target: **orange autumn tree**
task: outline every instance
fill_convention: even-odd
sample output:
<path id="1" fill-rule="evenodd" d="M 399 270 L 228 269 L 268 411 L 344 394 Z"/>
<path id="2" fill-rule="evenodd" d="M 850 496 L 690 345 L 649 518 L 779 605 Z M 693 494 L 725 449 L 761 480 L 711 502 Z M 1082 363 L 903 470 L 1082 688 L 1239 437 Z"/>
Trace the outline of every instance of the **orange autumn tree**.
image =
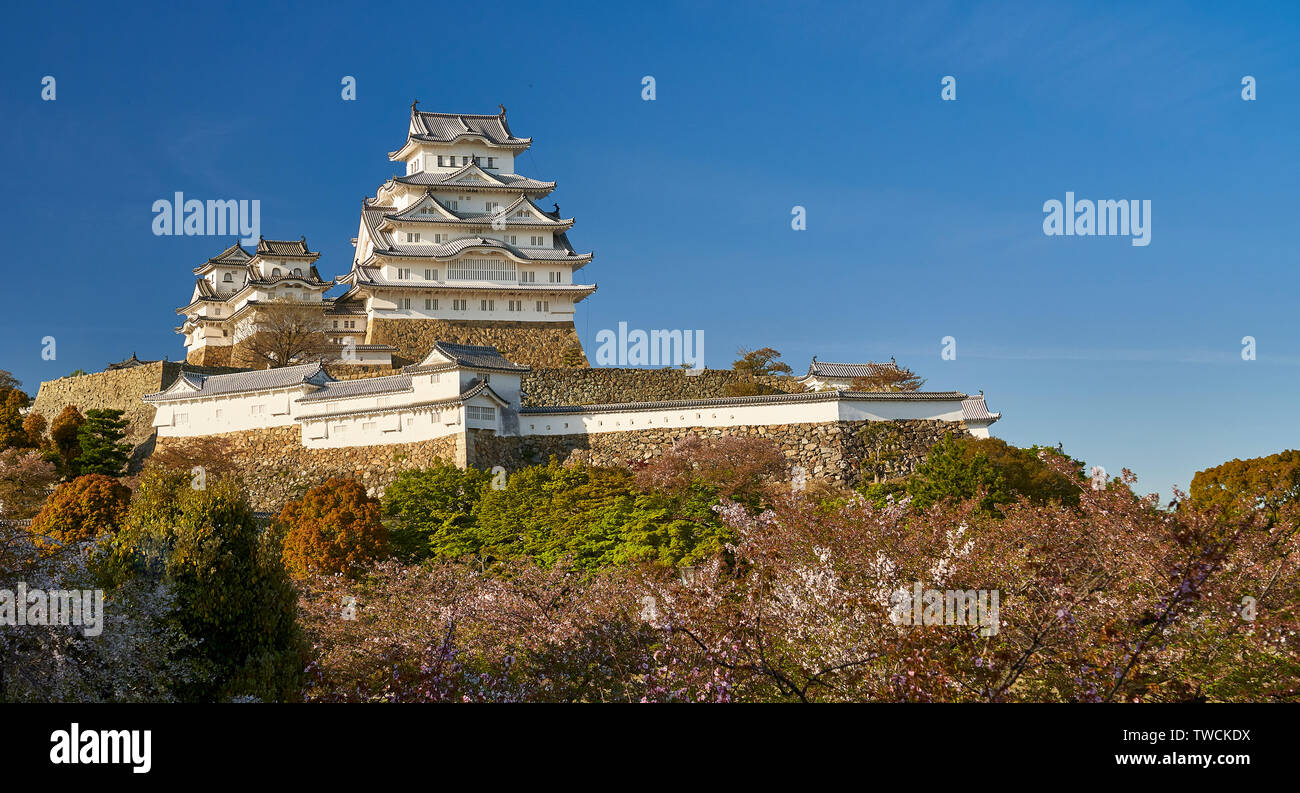
<path id="1" fill-rule="evenodd" d="M 37 546 L 48 548 L 95 540 L 102 537 L 115 535 L 125 518 L 132 492 L 113 477 L 101 474 L 88 474 L 59 485 L 33 520 L 28 530 L 36 537 Z"/>
<path id="2" fill-rule="evenodd" d="M 365 487 L 355 480 L 332 478 L 323 484 L 309 490 L 300 501 L 291 502 L 284 507 L 278 519 L 285 531 L 282 558 L 286 569 L 293 578 L 302 579 L 318 574 L 352 574 L 370 562 L 388 557 L 389 548 L 388 531 L 380 522 L 380 501 L 367 495 Z"/>

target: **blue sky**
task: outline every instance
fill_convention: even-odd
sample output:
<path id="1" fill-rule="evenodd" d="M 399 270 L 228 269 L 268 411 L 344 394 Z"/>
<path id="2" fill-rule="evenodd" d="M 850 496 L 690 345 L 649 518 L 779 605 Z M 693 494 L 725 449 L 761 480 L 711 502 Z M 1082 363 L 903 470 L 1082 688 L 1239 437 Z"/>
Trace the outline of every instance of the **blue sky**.
<path id="1" fill-rule="evenodd" d="M 269 238 L 307 237 L 328 277 L 348 271 L 360 199 L 396 170 L 385 154 L 402 143 L 412 98 L 424 109 L 486 114 L 505 103 L 514 133 L 535 138 L 516 170 L 560 183 L 552 199 L 578 220 L 570 240 L 597 258 L 578 274 L 601 290 L 578 307 L 577 327 L 590 353 L 600 328 L 702 328 L 710 367 L 728 366 L 737 347 L 774 346 L 801 373 L 814 353 L 823 360 L 896 359 L 928 378 L 927 389 L 985 390 L 990 407 L 1005 414 L 993 432 L 1016 445 L 1054 444 L 1111 472 L 1133 468 L 1143 491 L 1185 487 L 1198 468 L 1297 446 L 1296 404 L 1300 386 L 1296 196 L 1300 188 L 1300 12 L 1296 4 L 906 3 L 894 4 L 493 4 L 430 7 L 404 19 L 367 4 L 141 4 L 116 11 L 97 5 L 66 12 L 32 4 L 7 9 L 0 51 L 0 172 L 5 183 L 0 229 L 9 243 L 0 361 L 34 392 L 38 382 L 126 357 L 183 357 L 174 309 L 188 302 L 193 268 L 232 239 L 153 236 L 151 204 L 180 190 L 189 198 L 261 199 L 261 232 Z M 1079 197 L 1152 201 L 1151 245 L 1136 248 L 1124 237 L 1049 237 L 1042 234 L 1043 201 Z M 939 99 L 944 75 L 957 78 L 957 102 Z M 45 74 L 57 78 L 57 100 L 39 98 Z M 343 76 L 357 79 L 357 101 L 341 101 Z M 1257 339 L 1257 361 L 1241 360 L 1241 338 Z M 957 360 L 940 359 L 942 337 L 957 339 Z M 1256 78 L 1257 101 L 1241 99 L 1242 76 Z M 795 205 L 807 209 L 807 230 L 790 229 Z M 57 360 L 40 358 L 44 336 L 57 339 Z M 645 75 L 656 79 L 656 101 L 640 98 Z"/>

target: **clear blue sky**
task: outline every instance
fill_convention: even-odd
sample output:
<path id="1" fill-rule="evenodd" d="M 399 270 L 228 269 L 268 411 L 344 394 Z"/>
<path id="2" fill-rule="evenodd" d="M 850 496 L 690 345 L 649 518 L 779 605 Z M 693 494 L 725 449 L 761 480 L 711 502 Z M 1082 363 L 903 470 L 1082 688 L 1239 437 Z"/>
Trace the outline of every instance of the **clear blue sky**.
<path id="1" fill-rule="evenodd" d="M 384 155 L 402 143 L 412 98 L 428 109 L 489 114 L 504 102 L 514 132 L 536 140 L 517 170 L 560 183 L 552 198 L 578 221 L 570 240 L 597 258 L 578 274 L 601 288 L 578 308 L 577 327 L 589 351 L 600 328 L 703 328 L 709 366 L 728 366 L 737 347 L 774 346 L 801 373 L 814 353 L 824 360 L 896 359 L 929 378 L 926 388 L 986 391 L 990 407 L 1005 414 L 993 431 L 1014 444 L 1057 443 L 1091 464 L 1136 470 L 1143 491 L 1185 486 L 1199 468 L 1296 446 L 1300 368 L 1296 197 L 1300 187 L 1300 14 L 1296 4 L 968 3 L 826 4 L 570 3 L 407 5 L 399 17 L 378 4 L 183 3 L 62 7 L 9 4 L 0 36 L 0 153 L 7 255 L 0 363 L 34 392 L 39 381 L 127 357 L 183 356 L 174 310 L 190 298 L 192 268 L 230 243 L 229 238 L 153 237 L 151 203 L 181 190 L 190 198 L 260 198 L 262 233 L 271 238 L 308 238 L 327 277 L 347 272 L 360 199 L 396 170 Z M 1082 198 L 1150 199 L 1153 205 L 1151 245 L 1137 248 L 1121 237 L 1046 237 L 1042 203 L 1068 191 Z M 957 77 L 957 102 L 939 100 L 944 75 Z M 956 337 L 958 360 L 940 360 L 940 338 Z M 358 101 L 339 98 L 344 75 L 357 78 Z M 1258 100 L 1241 100 L 1242 76 L 1256 77 Z M 794 205 L 807 207 L 807 231 L 790 229 Z M 39 357 L 44 335 L 57 338 L 57 361 Z M 44 75 L 57 79 L 57 100 L 40 101 Z M 1244 335 L 1257 338 L 1258 360 L 1241 360 Z M 657 100 L 640 98 L 645 74 L 657 79 Z"/>

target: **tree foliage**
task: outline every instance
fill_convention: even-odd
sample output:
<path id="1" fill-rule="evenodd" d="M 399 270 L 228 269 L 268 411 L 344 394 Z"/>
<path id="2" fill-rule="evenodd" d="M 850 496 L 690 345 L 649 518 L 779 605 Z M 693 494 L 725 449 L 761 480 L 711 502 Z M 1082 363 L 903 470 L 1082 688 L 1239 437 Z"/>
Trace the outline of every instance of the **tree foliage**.
<path id="1" fill-rule="evenodd" d="M 281 562 L 281 544 L 275 532 L 263 530 L 256 521 L 246 495 L 233 478 L 208 479 L 205 489 L 191 488 L 189 472 L 154 469 L 144 475 L 113 553 L 118 576 L 161 580 L 175 594 L 173 617 L 184 635 L 200 642 L 182 657 L 202 672 L 178 692 L 186 701 L 226 701 L 236 697 L 251 697 L 269 702 L 298 699 L 306 652 L 296 620 L 296 591 Z"/>
<path id="2" fill-rule="evenodd" d="M 732 367 L 734 371 L 752 377 L 778 375 L 782 374 L 789 375 L 792 371 L 789 365 L 781 361 L 781 353 L 773 348 L 766 347 L 753 350 L 742 348 L 738 350 L 738 359 L 734 361 Z"/>
<path id="3" fill-rule="evenodd" d="M 67 405 L 58 415 L 50 426 L 50 440 L 59 461 L 60 470 L 67 476 L 75 476 L 77 459 L 81 453 L 79 438 L 80 429 L 86 419 L 74 405 Z"/>
<path id="4" fill-rule="evenodd" d="M 463 469 L 449 463 L 443 463 L 421 470 L 405 470 L 384 491 L 383 512 L 392 522 L 390 537 L 395 556 L 406 561 L 418 561 L 434 556 L 457 558 L 477 552 L 480 547 L 473 534 L 479 500 L 492 479 L 490 473 L 471 467 Z"/>
<path id="5" fill-rule="evenodd" d="M 284 533 L 282 558 L 289 576 L 300 579 L 319 574 L 354 574 L 364 566 L 388 557 L 389 548 L 388 531 L 381 522 L 379 501 L 367 495 L 365 487 L 355 480 L 332 478 L 322 484 L 309 489 L 301 500 L 288 503 L 280 513 L 278 519 Z"/>
<path id="6" fill-rule="evenodd" d="M 1269 456 L 1244 460 L 1236 459 L 1196 473 L 1190 486 L 1190 503 L 1197 508 L 1217 507 L 1224 510 L 1243 511 L 1263 510 L 1270 518 L 1276 519 L 1280 510 L 1300 501 L 1300 450 L 1288 450 Z"/>
<path id="7" fill-rule="evenodd" d="M 878 365 L 873 369 L 871 374 L 853 378 L 850 390 L 862 392 L 906 392 L 919 390 L 927 380 L 906 367 L 899 367 L 895 362 L 888 366 Z"/>
<path id="8" fill-rule="evenodd" d="M 956 437 L 950 434 L 932 447 L 913 475 L 906 479 L 904 487 L 917 505 L 922 508 L 944 501 L 968 501 L 981 494 L 978 507 L 985 513 L 991 513 L 1023 496 L 1036 505 L 1055 501 L 1067 504 L 1077 503 L 1079 491 L 1076 482 L 1040 458 L 1040 454 L 1055 454 L 1034 448 L 1021 449 L 995 438 Z M 1081 464 L 1073 460 L 1076 472 Z"/>
<path id="9" fill-rule="evenodd" d="M 0 452 L 0 519 L 26 519 L 36 514 L 46 499 L 50 487 L 58 478 L 57 469 L 34 450 L 7 449 Z"/>
<path id="10" fill-rule="evenodd" d="M 23 412 L 30 404 L 30 396 L 17 388 L 0 388 L 0 448 L 25 448 L 31 446 L 28 433 L 23 428 L 24 417 Z"/>
<path id="11" fill-rule="evenodd" d="M 320 303 L 279 298 L 261 304 L 251 316 L 236 328 L 235 365 L 251 367 L 275 368 L 327 360 L 337 356 L 341 348 L 329 342 L 327 321 Z"/>
<path id="12" fill-rule="evenodd" d="M 111 476 L 120 476 L 124 473 L 132 447 L 123 441 L 128 423 L 122 416 L 124 411 L 116 409 L 93 409 L 86 412 L 84 421 L 78 429 L 77 436 L 81 451 L 75 463 L 78 472 L 84 474 L 96 473 Z"/>
<path id="13" fill-rule="evenodd" d="M 113 477 L 91 473 L 58 485 L 32 522 L 30 529 L 39 547 L 61 547 L 113 537 L 123 524 L 130 504 L 131 491 Z"/>

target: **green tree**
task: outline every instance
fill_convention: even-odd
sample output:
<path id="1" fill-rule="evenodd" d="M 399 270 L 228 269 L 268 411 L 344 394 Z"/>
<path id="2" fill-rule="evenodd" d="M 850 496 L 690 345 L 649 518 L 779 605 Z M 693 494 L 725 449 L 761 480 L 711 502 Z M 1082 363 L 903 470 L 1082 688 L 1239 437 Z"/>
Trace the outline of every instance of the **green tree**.
<path id="1" fill-rule="evenodd" d="M 982 489 L 988 489 L 978 506 L 987 514 L 999 514 L 996 506 L 1009 504 L 1022 496 L 1039 505 L 1055 502 L 1074 505 L 1079 501 L 1079 485 L 1044 463 L 1038 447 L 1016 448 L 997 438 L 955 437 L 949 434 L 931 448 L 926 458 L 906 481 L 906 491 L 921 508 L 946 500 L 959 501 L 973 499 Z M 1078 461 L 1069 461 L 1076 471 L 1082 466 Z"/>
<path id="2" fill-rule="evenodd" d="M 394 553 L 404 560 L 415 561 L 434 556 L 454 558 L 476 553 L 480 546 L 473 532 L 476 523 L 475 512 L 483 492 L 489 486 L 491 474 L 471 467 L 463 470 L 452 464 L 443 463 L 426 469 L 404 471 L 385 490 L 383 498 L 383 512 L 391 521 L 390 539 Z"/>
<path id="3" fill-rule="evenodd" d="M 121 476 L 125 468 L 131 451 L 131 445 L 123 442 L 128 424 L 122 417 L 124 411 L 115 409 L 87 410 L 84 422 L 78 430 L 78 441 L 82 451 L 76 464 L 80 473 L 99 473 L 111 476 Z"/>
<path id="4" fill-rule="evenodd" d="M 205 673 L 179 692 L 188 701 L 225 701 L 237 696 L 250 696 L 265 701 L 287 701 L 299 699 L 307 651 L 296 621 L 296 590 L 281 563 L 281 544 L 276 532 L 260 529 L 246 495 L 232 477 L 209 480 L 205 489 L 193 489 L 187 472 L 156 468 L 144 474 L 126 523 L 118 535 L 114 553 L 118 574 L 161 577 L 176 595 L 173 616 L 186 636 L 200 640 L 196 647 L 186 651 Z"/>

